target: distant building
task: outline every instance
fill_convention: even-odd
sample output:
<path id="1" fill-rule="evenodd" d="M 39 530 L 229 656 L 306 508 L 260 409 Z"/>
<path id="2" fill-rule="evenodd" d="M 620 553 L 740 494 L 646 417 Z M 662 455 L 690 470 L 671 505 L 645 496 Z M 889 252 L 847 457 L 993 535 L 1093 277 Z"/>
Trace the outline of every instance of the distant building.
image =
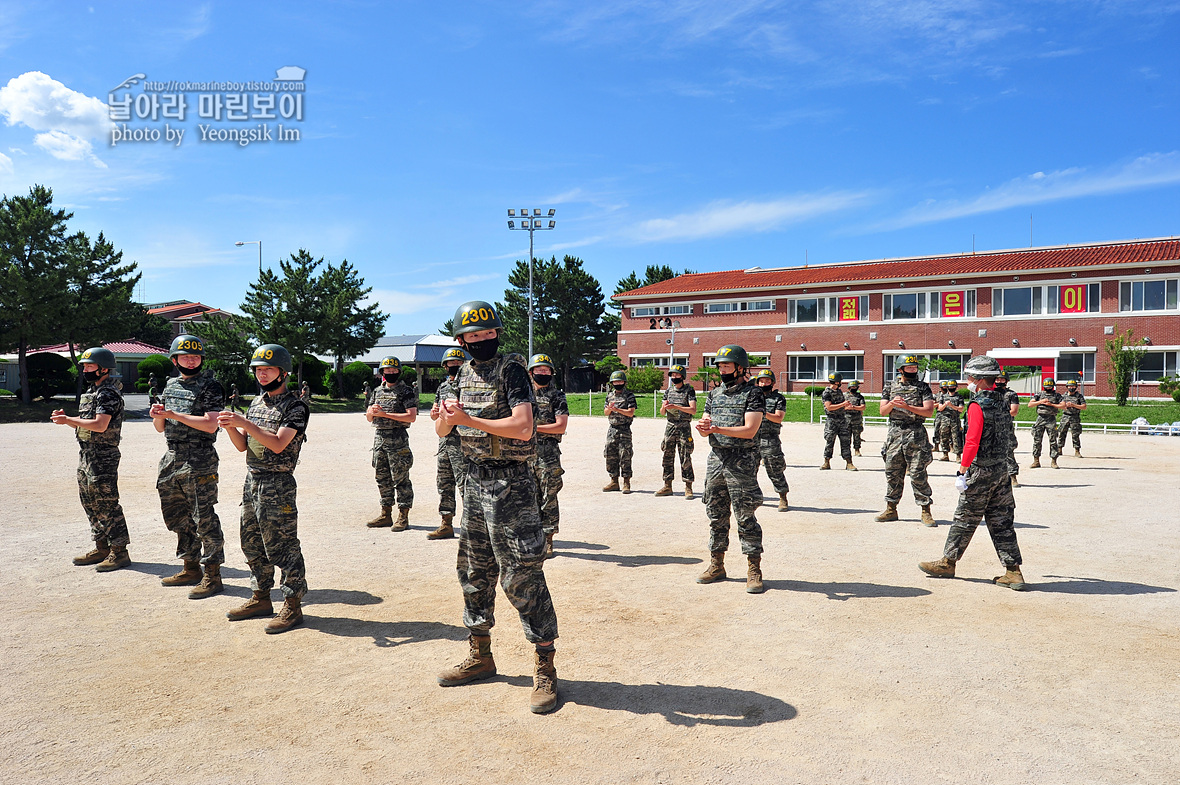
<path id="1" fill-rule="evenodd" d="M 125 392 L 135 392 L 135 384 L 138 380 L 138 364 L 151 354 L 160 354 L 167 355 L 169 349 L 154 346 L 138 340 L 130 340 L 105 343 L 102 347 L 110 350 L 115 356 L 118 371 L 121 375 L 121 380 Z M 19 371 L 15 355 L 4 355 L 10 362 L 0 363 L 0 387 L 14 391 L 19 389 Z M 51 352 L 69 358 L 70 350 L 66 343 L 29 350 L 28 355 Z M 75 357 L 80 356 L 90 346 L 75 346 Z"/>
<path id="2" fill-rule="evenodd" d="M 423 369 L 427 367 L 441 367 L 442 356 L 449 349 L 459 347 L 454 338 L 437 334 L 416 334 L 412 335 L 383 336 L 376 345 L 361 357 L 351 358 L 348 362 L 361 361 L 376 369 L 383 358 L 391 356 L 396 357 L 403 366 L 413 367 L 417 374 L 417 391 L 422 392 Z"/>
<path id="3" fill-rule="evenodd" d="M 195 321 L 208 321 L 210 317 L 223 318 L 235 315 L 229 312 L 199 303 L 185 300 L 177 300 L 168 302 L 144 304 L 144 308 L 151 314 L 161 317 L 170 322 L 174 337 L 191 331 L 189 323 Z"/>

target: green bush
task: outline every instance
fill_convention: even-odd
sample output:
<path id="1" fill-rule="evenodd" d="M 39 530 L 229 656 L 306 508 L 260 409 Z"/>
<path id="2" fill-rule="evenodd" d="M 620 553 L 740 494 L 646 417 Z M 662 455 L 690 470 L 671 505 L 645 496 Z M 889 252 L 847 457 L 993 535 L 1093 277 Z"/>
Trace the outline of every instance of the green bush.
<path id="1" fill-rule="evenodd" d="M 625 370 L 625 367 L 618 356 L 613 355 L 609 355 L 594 363 L 595 370 L 604 376 L 608 376 L 615 371 L 620 370 Z"/>
<path id="2" fill-rule="evenodd" d="M 663 387 L 664 383 L 664 372 L 657 367 L 650 364 L 630 369 L 627 373 L 627 389 L 638 394 L 650 393 Z"/>
<path id="3" fill-rule="evenodd" d="M 972 395 L 971 390 L 964 388 L 956 391 L 956 394 L 964 401 L 969 401 Z"/>
<path id="4" fill-rule="evenodd" d="M 0 396 L 15 396 L 15 393 L 6 389 L 0 388 Z"/>
<path id="5" fill-rule="evenodd" d="M 35 400 L 39 398 L 49 399 L 55 395 L 75 392 L 77 370 L 68 358 L 51 352 L 42 352 L 27 356 L 27 365 L 31 398 Z"/>
<path id="6" fill-rule="evenodd" d="M 815 397 L 822 395 L 822 392 L 826 389 L 826 385 L 809 385 L 803 389 L 804 394 Z"/>
<path id="7" fill-rule="evenodd" d="M 329 393 L 329 388 L 326 383 L 326 377 L 331 368 L 330 364 L 324 362 L 313 356 L 309 355 L 303 357 L 303 379 L 309 386 L 314 395 L 325 395 Z M 299 369 L 296 364 L 295 370 Z"/>
<path id="8" fill-rule="evenodd" d="M 353 398 L 361 393 L 365 382 L 369 382 L 372 387 L 375 383 L 373 369 L 365 363 L 359 361 L 355 361 L 345 366 L 343 373 L 343 380 L 344 394 L 346 398 Z M 331 389 L 335 391 L 335 371 L 330 371 L 327 378 Z"/>
<path id="9" fill-rule="evenodd" d="M 146 392 L 148 389 L 150 374 L 155 373 L 161 391 L 167 380 L 173 373 L 174 367 L 169 357 L 161 354 L 154 354 L 147 357 L 137 365 L 138 378 L 136 384 L 136 389 L 141 392 Z"/>

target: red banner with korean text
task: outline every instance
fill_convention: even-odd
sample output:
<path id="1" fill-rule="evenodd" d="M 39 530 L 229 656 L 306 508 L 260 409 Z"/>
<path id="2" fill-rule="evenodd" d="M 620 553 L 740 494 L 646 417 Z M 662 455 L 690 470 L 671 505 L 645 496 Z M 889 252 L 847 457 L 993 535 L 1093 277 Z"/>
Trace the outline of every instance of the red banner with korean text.
<path id="1" fill-rule="evenodd" d="M 947 291 L 942 292 L 942 317 L 961 317 L 965 316 L 965 290 Z"/>
<path id="2" fill-rule="evenodd" d="M 1081 313 L 1087 311 L 1086 284 L 1078 284 L 1059 287 L 1059 313 Z"/>
<path id="3" fill-rule="evenodd" d="M 843 296 L 839 298 L 839 321 L 855 321 L 860 319 L 860 296 Z"/>

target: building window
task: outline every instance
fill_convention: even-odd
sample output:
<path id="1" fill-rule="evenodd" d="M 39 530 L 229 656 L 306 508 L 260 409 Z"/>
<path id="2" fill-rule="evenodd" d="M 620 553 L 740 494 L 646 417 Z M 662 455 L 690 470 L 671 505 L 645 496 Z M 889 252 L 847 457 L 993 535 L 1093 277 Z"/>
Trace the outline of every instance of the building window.
<path id="1" fill-rule="evenodd" d="M 788 323 L 810 323 L 860 321 L 868 319 L 868 296 L 853 295 L 848 296 L 792 299 L 788 300 Z"/>
<path id="2" fill-rule="evenodd" d="M 659 307 L 633 307 L 631 310 L 631 316 L 636 318 L 641 317 L 647 317 L 659 315 Z"/>
<path id="3" fill-rule="evenodd" d="M 663 308 L 664 315 L 686 315 L 692 313 L 692 305 L 677 305 L 675 306 L 667 306 Z"/>
<path id="4" fill-rule="evenodd" d="M 737 302 L 714 302 L 705 304 L 705 313 L 716 313 L 746 311 L 773 311 L 775 307 L 775 300 L 761 300 L 759 301 Z"/>
<path id="5" fill-rule="evenodd" d="M 1095 375 L 1096 353 L 1090 352 L 1088 353 L 1063 353 L 1059 355 L 1056 365 L 1056 373 L 1059 380 L 1079 380 L 1085 383 L 1094 383 Z"/>
<path id="6" fill-rule="evenodd" d="M 929 305 L 931 316 L 935 318 L 952 318 L 975 317 L 976 313 L 976 293 L 974 289 L 954 290 L 929 293 Z"/>
<path id="7" fill-rule="evenodd" d="M 970 356 L 966 354 L 942 354 L 938 355 L 922 354 L 924 355 L 915 355 L 921 359 L 937 360 L 952 366 L 947 370 L 942 370 L 932 367 L 927 370 L 922 378 L 928 382 L 934 382 L 949 380 L 963 381 L 963 364 Z M 898 357 L 909 355 L 894 354 L 883 356 L 885 364 L 884 371 L 884 379 L 886 384 L 891 383 L 896 375 L 895 365 Z"/>
<path id="8" fill-rule="evenodd" d="M 646 366 L 653 366 L 666 369 L 670 366 L 668 355 L 658 356 L 641 356 L 631 355 L 629 358 L 630 367 L 635 368 Z M 676 356 L 672 364 L 688 365 L 688 356 Z"/>
<path id="9" fill-rule="evenodd" d="M 1079 284 L 997 288 L 993 289 L 993 316 L 1009 316 L 1100 312 L 1100 283 L 1092 284 Z"/>
<path id="10" fill-rule="evenodd" d="M 705 313 L 718 313 L 736 311 L 738 310 L 738 303 L 705 303 Z"/>
<path id="11" fill-rule="evenodd" d="M 826 356 L 808 355 L 793 355 L 789 357 L 788 378 L 792 381 L 826 381 L 828 374 L 835 372 L 840 373 L 846 382 L 863 376 L 863 355 L 830 355 Z"/>
<path id="12" fill-rule="evenodd" d="M 1164 351 L 1162 352 L 1146 352 L 1135 376 L 1135 382 L 1157 382 L 1161 377 L 1177 375 L 1177 351 Z"/>
<path id="13" fill-rule="evenodd" d="M 821 316 L 821 308 L 826 307 L 826 299 L 815 298 L 795 299 L 789 300 L 788 309 L 788 322 L 793 323 L 815 323 L 826 320 L 826 313 Z"/>
<path id="14" fill-rule="evenodd" d="M 1120 282 L 1119 311 L 1143 311 L 1176 310 L 1178 306 L 1178 279 L 1167 280 Z"/>

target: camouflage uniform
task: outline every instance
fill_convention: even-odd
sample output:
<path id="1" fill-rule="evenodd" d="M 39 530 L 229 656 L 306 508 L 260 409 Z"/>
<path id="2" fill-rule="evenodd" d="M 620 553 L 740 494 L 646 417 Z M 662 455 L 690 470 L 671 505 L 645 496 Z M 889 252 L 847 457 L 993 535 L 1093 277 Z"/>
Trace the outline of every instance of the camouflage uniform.
<path id="1" fill-rule="evenodd" d="M 1067 408 L 1062 411 L 1062 418 L 1058 438 L 1058 454 L 1060 455 L 1068 436 L 1072 434 L 1072 444 L 1074 450 L 1080 452 L 1081 446 L 1080 438 L 1082 429 L 1081 420 L 1081 409 Z M 1060 401 L 1080 405 L 1086 405 L 1085 397 L 1080 391 L 1067 392 Z"/>
<path id="2" fill-rule="evenodd" d="M 80 500 L 90 522 L 92 538 L 99 548 L 125 547 L 129 542 L 129 532 L 119 499 L 118 482 L 118 471 L 121 455 L 119 446 L 124 415 L 124 401 L 113 380 L 108 377 L 82 395 L 79 410 L 79 419 L 93 419 L 102 414 L 110 415 L 107 429 L 100 434 L 84 428 L 75 429 L 80 449 L 80 457 L 77 478 Z"/>
<path id="3" fill-rule="evenodd" d="M 224 561 L 224 534 L 217 514 L 219 457 L 215 445 L 217 431 L 207 433 L 173 419 L 166 419 L 163 426 L 168 449 L 160 460 L 156 487 L 160 497 L 163 519 L 168 530 L 176 533 L 178 540 L 176 555 L 189 562 L 199 561 L 206 565 L 221 565 Z M 208 413 L 221 411 L 226 403 L 224 389 L 210 371 L 192 377 L 177 377 L 169 379 L 163 391 L 163 404 L 169 411 L 201 417 Z"/>
<path id="4" fill-rule="evenodd" d="M 1057 435 L 1057 408 L 1042 404 L 1036 407 L 1037 418 L 1033 425 L 1032 434 L 1033 448 L 1032 452 L 1034 459 L 1039 459 L 1042 448 L 1042 441 L 1047 430 L 1050 450 L 1050 457 L 1055 460 L 1060 454 Z M 1054 404 L 1059 404 L 1063 397 L 1054 391 L 1041 390 L 1032 396 L 1032 401 L 1043 401 Z"/>
<path id="5" fill-rule="evenodd" d="M 664 436 L 660 446 L 663 456 L 662 462 L 663 480 L 666 486 L 674 481 L 676 452 L 679 448 L 681 480 L 690 483 L 696 480 L 691 458 L 694 447 L 694 440 L 692 434 L 692 415 L 686 412 L 669 409 L 666 413 L 667 423 Z M 686 382 L 678 388 L 674 386 L 664 391 L 663 399 L 670 404 L 689 407 L 696 399 L 696 390 Z"/>
<path id="6" fill-rule="evenodd" d="M 785 477 L 785 459 L 781 444 L 781 424 L 772 421 L 764 416 L 756 436 L 760 463 L 765 465 L 766 472 L 777 494 L 789 493 L 789 486 Z M 765 400 L 765 413 L 777 413 L 785 411 L 785 399 L 780 392 L 760 387 Z"/>
<path id="7" fill-rule="evenodd" d="M 824 413 L 826 417 L 824 428 L 825 445 L 824 454 L 825 462 L 833 456 L 835 440 L 839 437 L 841 455 L 846 462 L 851 463 L 852 459 L 851 446 L 851 434 L 848 424 L 847 414 L 844 409 Z M 821 401 L 831 404 L 839 404 L 845 402 L 845 396 L 843 390 L 833 388 L 829 386 L 822 392 Z"/>
<path id="8" fill-rule="evenodd" d="M 742 552 L 750 557 L 762 554 L 762 530 L 754 514 L 764 501 L 756 478 L 759 459 L 757 440 L 710 434 L 709 441 L 712 449 L 707 462 L 703 500 L 710 523 L 709 549 L 712 554 L 728 550 L 731 506 L 736 519 Z M 751 382 L 737 380 L 712 389 L 707 396 L 704 411 L 710 415 L 713 425 L 723 427 L 742 427 L 746 412 L 765 412 L 765 398 L 762 390 Z"/>
<path id="9" fill-rule="evenodd" d="M 862 436 L 864 428 L 863 416 L 865 412 L 848 410 L 847 414 L 849 431 L 853 450 L 860 451 L 862 444 Z M 849 389 L 844 397 L 854 406 L 861 406 L 865 404 L 864 396 L 857 390 Z"/>
<path id="10" fill-rule="evenodd" d="M 247 419 L 267 431 L 274 433 L 285 427 L 295 430 L 296 434 L 282 453 L 275 453 L 252 437 L 247 437 L 246 463 L 248 469 L 244 484 L 241 523 L 241 546 L 251 572 L 251 587 L 254 592 L 268 593 L 273 587 L 275 566 L 282 570 L 281 592 L 288 598 L 302 598 L 307 589 L 304 561 L 297 534 L 296 482 L 293 474 L 306 434 L 310 411 L 308 405 L 289 389 L 273 400 L 268 392 L 255 397 L 246 414 Z"/>
<path id="11" fill-rule="evenodd" d="M 632 476 L 633 445 L 631 428 L 632 418 L 612 411 L 608 416 L 609 424 L 604 452 L 608 476 L 628 478 Z M 606 403 L 621 409 L 633 409 L 637 407 L 635 395 L 625 388 L 621 392 L 613 389 L 607 396 Z"/>
<path id="12" fill-rule="evenodd" d="M 926 418 L 896 407 L 889 413 L 889 427 L 881 452 L 884 461 L 887 484 L 886 502 L 895 505 L 901 500 L 905 476 L 908 470 L 915 499 L 920 506 L 932 505 L 932 494 L 927 475 L 927 467 L 933 460 L 932 449 L 924 424 Z M 900 396 L 907 404 L 916 407 L 923 406 L 925 402 L 935 400 L 928 384 L 920 380 L 908 381 L 899 373 L 893 382 L 882 391 L 882 401 L 888 401 Z"/>
<path id="13" fill-rule="evenodd" d="M 466 477 L 466 464 L 461 451 L 458 433 L 454 430 L 446 436 L 440 437 L 436 457 L 437 468 L 436 485 L 439 497 L 439 512 L 441 516 L 454 515 L 456 511 L 456 488 L 461 498 Z M 458 399 L 458 392 L 455 379 L 447 378 L 438 386 L 435 400 Z"/>
<path id="14" fill-rule="evenodd" d="M 935 451 L 962 453 L 963 441 L 962 423 L 960 417 L 960 413 L 949 407 L 941 411 L 936 411 L 933 438 Z M 960 406 L 961 398 L 957 393 L 943 392 L 936 397 L 936 404 L 949 403 Z"/>
<path id="15" fill-rule="evenodd" d="M 527 462 L 536 452 L 535 430 L 528 440 L 508 439 L 466 426 L 457 426 L 467 468 L 457 566 L 464 602 L 464 625 L 475 635 L 489 635 L 494 623 L 495 585 L 498 578 L 507 597 L 519 613 L 526 638 L 533 644 L 553 640 L 558 634 L 556 616 L 543 571 L 545 556 L 545 538 L 539 513 L 535 481 Z M 485 419 L 502 419 L 510 417 L 515 406 L 527 403 L 536 408 L 533 389 L 520 354 L 498 355 L 488 362 L 467 361 L 461 368 L 457 382 L 460 401 L 468 414 Z"/>
<path id="16" fill-rule="evenodd" d="M 414 461 L 408 438 L 409 424 L 382 417 L 373 419 L 375 435 L 372 451 L 372 464 L 376 471 L 376 479 L 383 509 L 396 507 L 406 509 L 412 508 L 414 495 L 409 473 Z M 403 414 L 418 407 L 418 395 L 410 386 L 400 380 L 392 386 L 383 383 L 373 390 L 371 403 L 380 406 L 386 413 Z"/>
<path id="17" fill-rule="evenodd" d="M 1015 458 L 1015 451 L 1017 444 L 1016 419 L 1010 415 L 1009 420 L 1011 424 L 1011 437 L 1008 448 L 1007 469 L 1007 473 L 1010 478 L 1018 476 L 1019 470 L 1019 466 Z M 1002 391 L 997 388 L 996 392 L 1001 392 L 1005 405 L 1010 407 L 1014 404 L 1019 407 L 1020 403 L 1018 393 L 1009 389 L 1006 389 Z"/>
<path id="18" fill-rule="evenodd" d="M 559 532 L 559 512 L 558 495 L 563 486 L 560 443 L 563 436 L 537 433 L 536 454 L 529 462 L 532 468 L 537 486 L 542 529 L 548 537 Z M 536 401 L 536 425 L 554 424 L 558 415 L 570 415 L 565 394 L 551 381 L 547 386 L 533 390 Z"/>
<path id="19" fill-rule="evenodd" d="M 952 562 L 961 559 L 980 521 L 985 519 L 997 554 L 1006 568 L 1017 569 L 1022 562 L 1014 527 L 1015 500 L 1006 467 L 1012 433 L 1011 418 L 1005 396 L 1000 392 L 981 390 L 973 396 L 970 405 L 978 405 L 985 419 L 978 452 L 966 474 L 967 490 L 961 493 L 944 549 L 944 557 Z"/>

